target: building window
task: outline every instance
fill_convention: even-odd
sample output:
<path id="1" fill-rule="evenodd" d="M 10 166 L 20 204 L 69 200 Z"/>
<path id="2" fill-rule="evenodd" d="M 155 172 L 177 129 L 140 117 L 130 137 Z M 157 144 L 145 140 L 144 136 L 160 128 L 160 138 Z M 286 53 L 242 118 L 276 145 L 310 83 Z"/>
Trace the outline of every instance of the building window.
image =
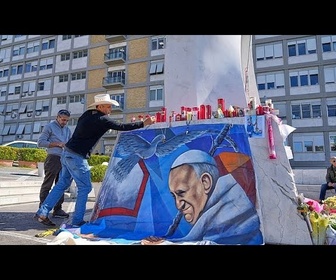
<path id="1" fill-rule="evenodd" d="M 293 105 L 291 106 L 292 110 L 292 119 L 301 119 L 301 114 L 300 105 Z"/>
<path id="2" fill-rule="evenodd" d="M 69 102 L 72 103 L 76 103 L 81 102 L 81 101 L 84 97 L 84 95 L 82 94 L 80 95 L 73 95 L 69 97 Z"/>
<path id="3" fill-rule="evenodd" d="M 152 40 L 152 51 L 154 50 L 163 49 L 165 48 L 166 40 L 166 39 L 163 35 L 162 37 L 158 36 L 160 37 L 153 37 Z"/>
<path id="4" fill-rule="evenodd" d="M 62 40 L 64 40 L 62 41 L 67 40 L 72 38 L 72 35 L 62 35 Z"/>
<path id="5" fill-rule="evenodd" d="M 41 126 L 41 122 L 35 122 L 33 128 L 33 133 L 40 133 L 42 131 Z"/>
<path id="6" fill-rule="evenodd" d="M 123 70 L 119 71 L 117 71 L 109 72 L 107 74 L 107 82 L 110 83 L 125 83 L 125 71 Z"/>
<path id="7" fill-rule="evenodd" d="M 49 58 L 45 59 L 41 59 L 39 66 L 39 70 L 41 70 L 52 69 L 53 67 L 53 58 Z"/>
<path id="8" fill-rule="evenodd" d="M 23 72 L 23 65 L 15 65 L 11 67 L 11 75 L 15 75 L 22 74 Z"/>
<path id="9" fill-rule="evenodd" d="M 331 135 L 330 137 L 329 135 L 330 150 L 330 151 L 335 152 L 336 150 L 336 135 Z"/>
<path id="10" fill-rule="evenodd" d="M 256 47 L 256 57 L 257 61 L 268 60 L 272 59 L 281 58 L 283 57 L 282 44 L 281 42 L 277 43 L 274 43 L 265 45 L 257 46 Z"/>
<path id="11" fill-rule="evenodd" d="M 301 39 L 297 41 L 294 41 L 288 42 L 287 46 L 288 48 L 288 53 L 289 57 L 296 56 L 306 55 L 316 53 L 316 39 L 314 38 L 311 38 L 307 39 Z"/>
<path id="12" fill-rule="evenodd" d="M 25 73 L 34 72 L 38 71 L 37 70 L 37 66 L 38 62 L 37 61 L 34 61 L 30 62 L 26 62 L 25 67 Z"/>
<path id="13" fill-rule="evenodd" d="M 34 41 L 36 42 L 29 42 L 27 45 L 27 54 L 37 52 L 39 51 L 40 44 L 39 41 Z"/>
<path id="14" fill-rule="evenodd" d="M 70 53 L 65 53 L 67 54 L 61 54 L 61 61 L 65 61 L 70 60 Z"/>
<path id="15" fill-rule="evenodd" d="M 323 36 L 321 37 L 322 49 L 323 52 L 327 52 L 336 51 L 336 36 L 334 35 L 329 35 L 327 36 Z"/>
<path id="16" fill-rule="evenodd" d="M 64 97 L 57 97 L 56 105 L 57 103 L 58 105 L 61 104 L 66 104 L 66 96 L 62 96 Z"/>
<path id="17" fill-rule="evenodd" d="M 317 69 L 310 69 L 312 70 L 308 70 L 294 71 L 289 73 L 290 79 L 290 85 L 291 87 L 306 86 L 318 85 L 318 74 Z"/>
<path id="18" fill-rule="evenodd" d="M 20 94 L 21 92 L 21 86 L 15 86 L 14 90 L 14 94 Z"/>
<path id="19" fill-rule="evenodd" d="M 77 73 L 72 73 L 71 75 L 71 79 L 72 81 L 75 80 L 85 79 L 86 77 L 86 72 L 79 72 Z"/>
<path id="20" fill-rule="evenodd" d="M 121 58 L 125 60 L 126 60 L 126 47 L 124 46 L 121 47 L 108 49 L 110 50 L 109 51 L 106 56 L 106 58 L 110 60 L 115 59 Z"/>
<path id="21" fill-rule="evenodd" d="M 110 95 L 110 98 L 117 101 L 118 102 L 120 106 L 119 107 L 114 105 L 112 105 L 112 108 L 117 108 L 124 109 L 124 94 L 112 94 L 114 95 Z"/>
<path id="22" fill-rule="evenodd" d="M 335 117 L 336 115 L 336 105 L 327 105 L 327 111 L 328 117 Z"/>
<path id="23" fill-rule="evenodd" d="M 304 151 L 308 152 L 312 152 L 313 150 L 313 142 L 311 141 L 304 141 Z"/>
<path id="24" fill-rule="evenodd" d="M 24 82 L 23 87 L 23 93 L 28 93 L 28 95 L 32 95 L 35 91 L 36 90 L 36 86 L 35 81 L 33 82 Z"/>
<path id="25" fill-rule="evenodd" d="M 74 118 L 72 116 L 68 124 L 69 125 L 76 126 L 78 122 L 78 118 Z"/>
<path id="26" fill-rule="evenodd" d="M 7 87 L 5 86 L 0 86 L 0 96 L 6 96 L 7 94 Z"/>
<path id="27" fill-rule="evenodd" d="M 75 59 L 85 57 L 87 57 L 88 53 L 88 52 L 87 50 L 83 50 L 81 51 L 73 52 L 73 58 Z"/>
<path id="28" fill-rule="evenodd" d="M 152 61 L 150 67 L 150 75 L 152 75 L 163 74 L 164 70 L 164 62 L 162 61 Z"/>
<path id="29" fill-rule="evenodd" d="M 23 45 L 19 45 L 21 46 L 14 46 L 13 49 L 13 57 L 15 56 L 24 55 L 25 53 L 25 46 Z"/>
<path id="30" fill-rule="evenodd" d="M 275 89 L 284 88 L 284 73 L 269 73 L 265 75 L 258 75 L 257 78 L 257 82 L 258 90 L 263 90 L 268 89 L 266 90 Z"/>
<path id="31" fill-rule="evenodd" d="M 321 105 L 312 105 L 312 114 L 313 118 L 321 118 L 322 114 L 321 116 Z"/>
<path id="32" fill-rule="evenodd" d="M 9 75 L 9 69 L 0 69 L 0 78 L 3 77 L 8 77 Z"/>
<path id="33" fill-rule="evenodd" d="M 51 89 L 51 80 L 49 79 L 44 81 L 39 81 L 38 84 L 38 89 L 37 89 L 38 91 L 49 90 Z"/>
<path id="34" fill-rule="evenodd" d="M 10 129 L 10 125 L 5 125 L 7 126 L 4 126 L 2 133 L 3 137 L 5 135 L 8 135 L 8 133 Z"/>
<path id="35" fill-rule="evenodd" d="M 293 152 L 298 153 L 307 153 L 324 152 L 324 147 L 323 136 L 314 134 L 315 135 L 309 134 L 300 133 L 294 135 L 293 144 Z"/>
<path id="36" fill-rule="evenodd" d="M 163 100 L 163 87 L 161 88 L 156 88 L 150 89 L 150 101 L 159 101 Z"/>
<path id="37" fill-rule="evenodd" d="M 18 94 L 20 93 L 20 89 L 21 89 L 20 85 L 15 85 L 11 84 L 13 85 L 9 85 L 8 95 Z"/>
<path id="38" fill-rule="evenodd" d="M 336 81 L 335 75 L 336 71 L 336 67 L 324 67 L 324 71 L 325 83 L 328 84 L 335 83 Z"/>
<path id="39" fill-rule="evenodd" d="M 60 84 L 62 82 L 67 82 L 69 78 L 69 75 L 67 74 L 63 75 L 59 75 L 59 80 Z"/>
<path id="40" fill-rule="evenodd" d="M 55 47 L 55 39 L 50 39 L 52 40 L 44 40 L 42 44 L 42 50 L 44 50 L 51 49 Z"/>
<path id="41" fill-rule="evenodd" d="M 309 103 L 305 103 L 303 104 L 299 104 L 293 105 L 291 106 L 292 110 L 292 119 L 299 119 L 316 118 L 320 118 L 321 116 L 321 105 L 319 104 L 315 104 L 313 105 Z"/>

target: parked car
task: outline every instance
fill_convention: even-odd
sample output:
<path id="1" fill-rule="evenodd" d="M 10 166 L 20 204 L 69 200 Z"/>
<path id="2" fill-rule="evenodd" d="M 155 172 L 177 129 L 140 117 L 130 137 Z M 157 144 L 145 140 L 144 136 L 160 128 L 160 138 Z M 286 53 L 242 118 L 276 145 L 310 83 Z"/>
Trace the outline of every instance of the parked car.
<path id="1" fill-rule="evenodd" d="M 3 146 L 7 146 L 19 148 L 38 148 L 38 143 L 33 141 L 21 140 L 18 140 L 10 142 L 0 145 Z"/>

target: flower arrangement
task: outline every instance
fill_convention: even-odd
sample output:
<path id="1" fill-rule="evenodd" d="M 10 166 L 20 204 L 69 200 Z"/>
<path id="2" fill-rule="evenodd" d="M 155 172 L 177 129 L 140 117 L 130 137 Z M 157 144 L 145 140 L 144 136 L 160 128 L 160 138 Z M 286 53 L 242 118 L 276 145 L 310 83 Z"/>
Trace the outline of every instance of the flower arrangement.
<path id="1" fill-rule="evenodd" d="M 331 228 L 336 229 L 336 196 L 329 197 L 325 200 L 321 204 L 314 200 L 306 198 L 305 199 L 301 193 L 298 197 L 298 205 L 297 210 L 299 211 L 306 221 L 309 229 L 313 244 L 316 245 L 326 245 L 327 231 L 328 227 L 333 227 Z"/>

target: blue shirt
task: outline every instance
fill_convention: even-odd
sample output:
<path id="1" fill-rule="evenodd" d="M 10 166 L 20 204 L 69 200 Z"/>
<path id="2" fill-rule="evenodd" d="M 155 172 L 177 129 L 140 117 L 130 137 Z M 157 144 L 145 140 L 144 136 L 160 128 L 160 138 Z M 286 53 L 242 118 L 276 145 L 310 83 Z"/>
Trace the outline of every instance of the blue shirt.
<path id="1" fill-rule="evenodd" d="M 59 147 L 55 147 L 49 148 L 49 144 L 52 142 L 61 142 L 66 143 L 70 138 L 72 134 L 72 133 L 69 127 L 67 126 L 62 127 L 56 120 L 53 120 L 45 126 L 44 127 L 42 132 L 37 142 L 38 143 L 38 147 L 42 147 L 47 148 L 47 153 L 50 154 L 61 156 L 63 149 Z"/>

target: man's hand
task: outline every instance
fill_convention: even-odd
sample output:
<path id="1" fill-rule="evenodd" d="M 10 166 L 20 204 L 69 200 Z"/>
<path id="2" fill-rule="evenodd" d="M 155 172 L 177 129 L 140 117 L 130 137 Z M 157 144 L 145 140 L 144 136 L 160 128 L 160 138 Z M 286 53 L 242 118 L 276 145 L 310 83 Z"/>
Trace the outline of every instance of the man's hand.
<path id="1" fill-rule="evenodd" d="M 49 147 L 57 147 L 64 148 L 65 144 L 66 143 L 58 142 L 54 142 L 50 143 Z"/>
<path id="2" fill-rule="evenodd" d="M 150 116 L 152 117 L 148 117 L 142 122 L 144 122 L 144 126 L 147 126 L 155 123 L 156 121 L 156 120 L 155 116 Z"/>

